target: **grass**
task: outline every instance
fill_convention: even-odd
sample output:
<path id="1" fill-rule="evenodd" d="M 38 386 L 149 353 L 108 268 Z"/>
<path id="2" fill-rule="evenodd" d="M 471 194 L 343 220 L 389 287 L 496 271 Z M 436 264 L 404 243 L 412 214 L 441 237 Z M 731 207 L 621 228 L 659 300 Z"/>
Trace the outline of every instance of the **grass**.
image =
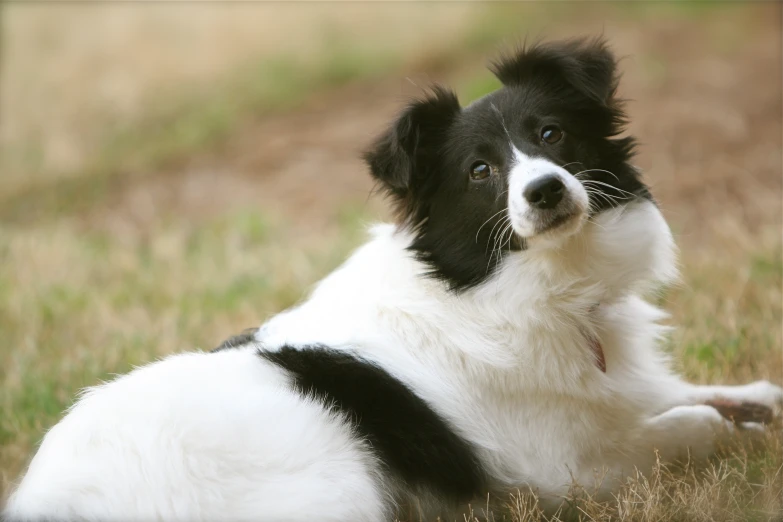
<path id="1" fill-rule="evenodd" d="M 229 336 L 300 300 L 311 283 L 334 268 L 361 239 L 367 216 L 353 208 L 340 213 L 337 229 L 314 237 L 305 235 L 294 239 L 284 224 L 260 213 L 244 211 L 189 226 L 164 226 L 152 236 L 130 239 L 62 224 L 38 230 L 0 229 L 0 345 L 11 348 L 0 355 L 2 394 L 0 401 L 0 468 L 4 487 L 16 476 L 46 428 L 55 423 L 80 388 L 172 352 L 213 347 Z M 740 251 L 719 262 L 701 256 L 685 257 L 684 285 L 669 292 L 665 299 L 681 327 L 669 345 L 689 378 L 700 381 L 742 381 L 766 376 L 780 380 L 780 372 L 771 365 L 780 363 L 781 259 L 779 249 Z M 630 481 L 612 504 L 600 504 L 583 495 L 573 498 L 573 509 L 583 509 L 583 520 L 601 520 L 609 512 L 618 520 L 767 520 L 783 497 L 783 453 L 778 435 L 762 450 L 732 452 L 705 468 L 659 468 L 651 478 L 639 477 Z M 540 519 L 529 498 L 514 500 L 506 516 L 521 522 Z M 676 517 L 668 517 L 672 505 L 679 510 Z"/>
<path id="2" fill-rule="evenodd" d="M 705 466 L 695 466 L 687 462 L 680 465 L 664 465 L 658 462 L 650 474 L 631 476 L 611 501 L 597 502 L 582 488 L 576 485 L 559 512 L 548 516 L 542 512 L 534 495 L 517 493 L 511 495 L 504 509 L 495 512 L 494 519 L 516 522 L 606 521 L 723 522 L 780 521 L 783 486 L 780 471 L 783 466 L 783 449 L 780 438 L 769 437 L 764 444 L 773 451 L 765 455 L 757 450 L 741 447 L 725 454 L 723 458 Z M 479 522 L 479 518 L 469 514 L 464 518 L 468 522 Z"/>
<path id="3" fill-rule="evenodd" d="M 312 284 L 338 265 L 363 236 L 363 224 L 372 217 L 361 206 L 339 208 L 330 228 L 315 233 L 292 228 L 283 217 L 228 205 L 226 212 L 197 220 L 156 221 L 130 234 L 119 234 L 72 219 L 113 191 L 121 190 L 123 178 L 149 175 L 219 145 L 249 121 L 272 111 L 288 112 L 313 92 L 382 75 L 409 59 L 393 51 L 354 47 L 336 34 L 321 53 L 310 60 L 271 58 L 254 61 L 194 97 L 161 100 L 131 125 L 111 129 L 85 169 L 54 181 L 33 182 L 21 192 L 0 185 L 0 478 L 0 498 L 19 473 L 45 431 L 58 420 L 79 389 L 171 352 L 212 348 L 231 335 L 300 300 Z M 783 260 L 779 223 L 771 219 L 759 224 L 737 226 L 731 235 L 696 246 L 683 242 L 683 283 L 661 295 L 660 304 L 670 311 L 675 329 L 668 346 L 684 376 L 696 382 L 740 383 L 763 378 L 783 383 Z M 779 520 L 783 495 L 783 443 L 779 430 L 761 446 L 729 448 L 707 466 L 659 466 L 651 476 L 631 478 L 611 503 L 598 503 L 577 489 L 569 503 L 572 515 L 585 520 L 660 521 Z M 520 28 L 504 5 L 462 35 L 453 47 L 437 50 L 436 56 L 417 56 L 431 66 L 447 66 L 465 54 L 492 47 L 505 35 Z M 525 522 L 543 519 L 532 496 L 515 497 L 495 518 Z M 469 77 L 457 89 L 465 103 L 494 89 L 498 83 L 487 73 Z M 668 84 L 672 73 L 663 66 L 668 58 L 644 55 L 649 84 Z M 697 16 L 705 6 L 647 6 Z M 719 207 L 721 214 L 741 224 L 742 208 Z M 564 2 L 550 16 L 557 17 L 574 7 Z M 685 134 L 683 142 L 698 138 Z"/>
<path id="4" fill-rule="evenodd" d="M 341 218 L 341 233 L 291 242 L 287 229 L 261 213 L 241 212 L 187 228 L 180 225 L 162 228 L 151 238 L 126 239 L 99 232 L 87 232 L 64 225 L 25 233 L 0 227 L 0 346 L 8 347 L 0 357 L 0 380 L 3 392 L 0 402 L 0 468 L 5 486 L 16 474 L 45 429 L 55 422 L 80 388 L 168 353 L 196 348 L 211 349 L 231 334 L 261 322 L 267 316 L 300 300 L 310 283 L 334 267 L 359 239 L 359 217 L 349 212 Z"/>

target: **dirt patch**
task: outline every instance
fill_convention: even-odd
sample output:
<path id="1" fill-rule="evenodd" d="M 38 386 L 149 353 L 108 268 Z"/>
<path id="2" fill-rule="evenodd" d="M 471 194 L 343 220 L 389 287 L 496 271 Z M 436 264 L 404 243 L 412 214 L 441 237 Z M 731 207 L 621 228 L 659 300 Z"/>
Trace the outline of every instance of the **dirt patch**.
<path id="1" fill-rule="evenodd" d="M 550 32 L 551 38 L 588 33 L 597 23 L 620 56 L 624 75 L 621 92 L 629 99 L 630 131 L 642 140 L 638 162 L 669 220 L 690 246 L 712 237 L 714 232 L 757 230 L 770 227 L 779 232 L 781 221 L 781 37 L 779 4 L 757 4 L 697 17 L 683 16 L 664 18 L 642 27 L 637 20 L 579 22 L 579 26 L 565 24 Z M 358 155 L 410 97 L 418 94 L 431 80 L 461 81 L 483 66 L 481 58 L 471 57 L 463 67 L 430 77 L 417 71 L 402 71 L 396 79 L 353 86 L 315 98 L 296 112 L 253 121 L 238 132 L 220 150 L 208 152 L 164 172 L 136 177 L 116 191 L 105 203 L 82 217 L 84 224 L 129 230 L 146 227 L 162 219 L 197 219 L 243 207 L 257 207 L 308 228 L 323 226 L 335 218 L 335 209 L 345 204 L 383 208 L 375 199 L 368 199 L 372 186 Z"/>
<path id="2" fill-rule="evenodd" d="M 236 134 L 218 151 L 192 158 L 185 164 L 169 170 L 144 176 L 135 176 L 112 194 L 104 203 L 83 217 L 83 224 L 116 227 L 145 227 L 173 216 L 189 220 L 201 219 L 234 209 L 254 207 L 272 215 L 283 215 L 301 225 L 317 225 L 332 218 L 337 208 L 346 203 L 365 204 L 372 188 L 371 180 L 364 174 L 359 152 L 398 106 L 400 96 L 394 96 L 380 85 L 355 85 L 340 91 L 316 98 L 295 113 L 270 117 L 253 123 Z"/>

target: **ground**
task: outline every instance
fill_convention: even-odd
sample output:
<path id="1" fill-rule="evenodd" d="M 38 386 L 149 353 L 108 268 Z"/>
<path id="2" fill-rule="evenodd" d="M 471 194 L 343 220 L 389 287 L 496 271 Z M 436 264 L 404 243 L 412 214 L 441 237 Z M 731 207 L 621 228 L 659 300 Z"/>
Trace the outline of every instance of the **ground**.
<path id="1" fill-rule="evenodd" d="M 406 101 L 433 80 L 454 84 L 465 103 L 496 85 L 483 67 L 495 48 L 514 42 L 519 32 L 508 28 L 513 10 L 482 18 L 481 24 L 430 53 L 414 47 L 428 40 L 417 40 L 382 63 L 337 50 L 324 69 L 277 70 L 284 84 L 244 91 L 243 76 L 229 83 L 242 101 L 228 107 L 203 93 L 169 119 L 141 118 L 109 141 L 100 140 L 100 122 L 85 124 L 85 144 L 66 161 L 10 162 L 5 166 L 20 169 L 0 183 L 0 498 L 20 472 L 36 444 L 80 388 L 175 350 L 207 349 L 293 303 L 362 241 L 366 223 L 386 217 L 385 203 L 375 195 L 358 153 Z M 783 215 L 783 171 L 781 167 L 781 8 L 779 3 L 708 6 L 653 4 L 642 7 L 558 8 L 540 28 L 526 18 L 527 33 L 550 37 L 602 32 L 622 58 L 622 93 L 628 100 L 630 131 L 642 141 L 638 161 L 681 247 L 683 282 L 659 296 L 675 327 L 668 345 L 681 372 L 695 382 L 740 383 L 762 378 L 783 384 L 783 256 L 781 250 Z M 585 519 L 652 520 L 768 520 L 780 515 L 783 495 L 783 438 L 773 434 L 763 447 L 732 449 L 706 468 L 659 469 L 652 478 L 632 481 L 609 506 L 573 500 Z M 535 508 L 521 499 L 504 516 L 519 520 L 535 520 Z M 223 77 L 231 64 L 201 72 Z M 465 12 L 448 22 L 465 29 Z M 258 70 L 280 66 L 265 58 Z"/>

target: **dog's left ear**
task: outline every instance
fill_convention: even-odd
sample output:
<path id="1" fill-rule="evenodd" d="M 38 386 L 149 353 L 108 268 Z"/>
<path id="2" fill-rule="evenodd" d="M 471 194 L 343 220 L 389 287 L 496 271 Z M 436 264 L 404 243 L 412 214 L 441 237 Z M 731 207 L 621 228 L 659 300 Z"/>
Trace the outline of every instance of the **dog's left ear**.
<path id="1" fill-rule="evenodd" d="M 584 94 L 594 101 L 606 106 L 611 105 L 617 86 L 616 61 L 606 42 L 600 39 L 577 39 L 560 42 L 538 44 L 524 49 L 510 57 L 503 57 L 491 65 L 491 70 L 505 86 L 522 83 L 533 78 L 562 79 L 575 89 Z"/>
<path id="2" fill-rule="evenodd" d="M 394 197 L 403 214 L 412 212 L 411 206 L 415 199 L 414 195 L 432 176 L 431 167 L 435 164 L 434 157 L 438 154 L 447 130 L 461 110 L 456 96 L 452 91 L 436 86 L 426 98 L 414 102 L 409 105 L 387 131 L 381 134 L 363 155 L 372 175 L 388 193 Z"/>

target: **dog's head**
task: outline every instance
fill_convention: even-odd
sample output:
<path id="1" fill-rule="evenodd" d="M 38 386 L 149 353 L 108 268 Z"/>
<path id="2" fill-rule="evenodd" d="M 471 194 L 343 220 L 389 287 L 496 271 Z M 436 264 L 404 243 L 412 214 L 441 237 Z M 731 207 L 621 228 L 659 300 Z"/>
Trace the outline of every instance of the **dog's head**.
<path id="1" fill-rule="evenodd" d="M 496 62 L 491 69 L 504 86 L 463 109 L 452 92 L 437 86 L 425 99 L 412 103 L 364 155 L 373 176 L 393 198 L 401 223 L 415 231 L 415 239 L 411 247 L 433 269 L 433 273 L 457 289 L 472 287 L 487 278 L 501 260 L 500 251 L 521 251 L 538 242 L 554 243 L 578 232 L 590 216 L 650 195 L 630 162 L 635 144 L 631 137 L 617 137 L 623 131 L 624 115 L 621 102 L 616 96 L 618 78 L 614 58 L 602 41 L 573 40 L 564 43 L 535 45 Z"/>

